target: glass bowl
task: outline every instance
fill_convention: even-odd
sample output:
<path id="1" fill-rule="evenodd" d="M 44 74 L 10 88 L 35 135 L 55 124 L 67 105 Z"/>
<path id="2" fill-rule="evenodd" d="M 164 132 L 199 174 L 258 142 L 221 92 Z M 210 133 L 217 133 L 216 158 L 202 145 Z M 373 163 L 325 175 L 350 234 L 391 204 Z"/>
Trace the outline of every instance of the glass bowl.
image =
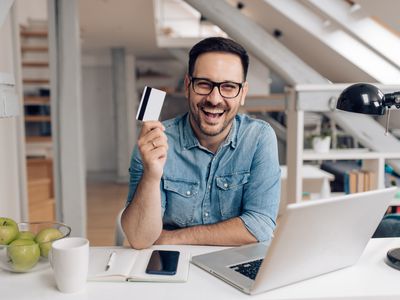
<path id="1" fill-rule="evenodd" d="M 47 254 L 51 247 L 51 243 L 55 240 L 61 239 L 69 236 L 71 232 L 71 228 L 63 223 L 55 222 L 22 222 L 17 224 L 20 232 L 30 231 L 33 234 L 25 234 L 24 239 L 30 240 L 32 241 L 14 243 L 12 242 L 8 245 L 0 245 L 0 268 L 13 272 L 32 272 L 41 270 L 49 267 L 50 265 L 47 256 Z M 40 232 L 40 237 L 37 236 Z"/>

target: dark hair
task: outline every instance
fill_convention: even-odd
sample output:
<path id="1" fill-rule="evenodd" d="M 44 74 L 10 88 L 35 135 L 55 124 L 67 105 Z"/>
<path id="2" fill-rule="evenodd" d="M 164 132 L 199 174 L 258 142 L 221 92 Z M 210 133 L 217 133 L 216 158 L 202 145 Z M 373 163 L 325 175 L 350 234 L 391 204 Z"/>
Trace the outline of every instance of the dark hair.
<path id="1" fill-rule="evenodd" d="M 239 44 L 233 40 L 221 37 L 211 37 L 202 40 L 193 46 L 189 53 L 188 73 L 191 77 L 193 74 L 195 63 L 197 59 L 201 54 L 209 52 L 224 52 L 234 54 L 240 57 L 243 69 L 244 80 L 246 80 L 248 70 L 249 62 L 249 57 L 246 50 Z"/>

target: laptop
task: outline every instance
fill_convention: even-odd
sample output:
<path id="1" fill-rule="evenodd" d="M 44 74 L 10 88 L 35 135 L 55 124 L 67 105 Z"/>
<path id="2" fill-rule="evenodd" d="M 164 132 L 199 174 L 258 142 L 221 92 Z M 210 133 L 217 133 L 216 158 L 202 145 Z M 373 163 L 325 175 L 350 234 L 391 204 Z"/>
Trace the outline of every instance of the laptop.
<path id="1" fill-rule="evenodd" d="M 397 188 L 383 189 L 293 204 L 288 205 L 286 211 L 279 221 L 272 242 L 268 245 L 261 243 L 253 244 L 195 256 L 192 257 L 192 263 L 207 271 L 245 293 L 250 294 L 256 294 L 294 283 L 326 273 L 353 265 L 357 261 L 377 227 L 396 192 Z"/>

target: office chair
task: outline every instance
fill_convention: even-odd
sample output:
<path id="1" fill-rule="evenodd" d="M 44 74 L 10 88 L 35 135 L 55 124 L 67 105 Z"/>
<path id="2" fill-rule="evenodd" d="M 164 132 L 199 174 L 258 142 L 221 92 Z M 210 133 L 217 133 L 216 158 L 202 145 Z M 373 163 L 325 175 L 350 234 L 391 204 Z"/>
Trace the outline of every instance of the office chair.
<path id="1" fill-rule="evenodd" d="M 385 216 L 384 216 L 382 220 L 376 230 L 373 236 L 373 238 L 377 238 L 396 237 L 400 237 L 400 214 L 389 214 Z"/>
<path id="2" fill-rule="evenodd" d="M 122 228 L 121 221 L 121 217 L 123 212 L 125 208 L 123 208 L 118 214 L 116 218 L 115 231 L 115 245 L 118 246 L 123 246 L 123 244 L 125 239 L 125 235 Z"/>

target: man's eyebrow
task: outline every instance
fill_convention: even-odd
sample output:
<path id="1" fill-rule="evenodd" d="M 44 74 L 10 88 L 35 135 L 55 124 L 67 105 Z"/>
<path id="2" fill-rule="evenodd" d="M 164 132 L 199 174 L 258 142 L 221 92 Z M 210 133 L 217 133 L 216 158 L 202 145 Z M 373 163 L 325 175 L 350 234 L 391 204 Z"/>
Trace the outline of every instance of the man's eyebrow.
<path id="1" fill-rule="evenodd" d="M 217 81 L 213 81 L 213 80 L 206 77 L 202 77 L 192 76 L 192 78 L 206 80 L 217 83 L 222 83 L 226 82 L 229 83 L 227 82 L 238 83 L 243 83 L 244 81 L 229 80 Z"/>

